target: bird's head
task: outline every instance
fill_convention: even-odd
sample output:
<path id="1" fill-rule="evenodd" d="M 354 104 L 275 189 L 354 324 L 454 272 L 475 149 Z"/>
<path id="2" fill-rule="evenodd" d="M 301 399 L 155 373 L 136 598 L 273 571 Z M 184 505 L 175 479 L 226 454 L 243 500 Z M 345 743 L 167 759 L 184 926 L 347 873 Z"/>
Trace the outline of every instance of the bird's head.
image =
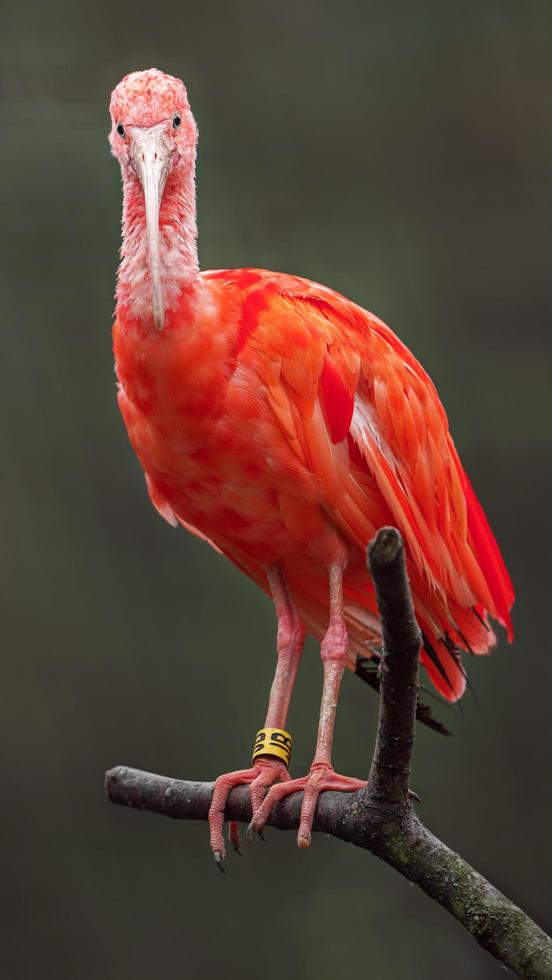
<path id="1" fill-rule="evenodd" d="M 134 72 L 124 77 L 112 93 L 110 104 L 112 124 L 109 139 L 113 155 L 119 160 L 124 181 L 139 181 L 143 190 L 149 263 L 152 286 L 153 316 L 158 327 L 163 327 L 164 311 L 161 283 L 159 213 L 167 181 L 172 174 L 194 168 L 197 128 L 189 105 L 185 87 L 179 79 L 153 68 L 148 70 Z"/>

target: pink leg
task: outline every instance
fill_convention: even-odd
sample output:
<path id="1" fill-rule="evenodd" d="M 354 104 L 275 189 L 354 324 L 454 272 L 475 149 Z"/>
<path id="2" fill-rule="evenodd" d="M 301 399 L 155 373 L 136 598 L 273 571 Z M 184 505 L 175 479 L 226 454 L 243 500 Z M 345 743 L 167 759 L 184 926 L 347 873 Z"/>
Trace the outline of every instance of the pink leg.
<path id="1" fill-rule="evenodd" d="M 278 659 L 264 727 L 285 728 L 291 695 L 304 643 L 304 629 L 282 575 L 278 569 L 271 569 L 267 572 L 278 619 L 277 646 Z M 209 813 L 212 852 L 216 862 L 221 868 L 225 853 L 223 834 L 224 811 L 229 793 L 235 786 L 249 784 L 253 814 L 257 811 L 272 784 L 285 782 L 291 779 L 284 763 L 276 758 L 263 757 L 256 760 L 251 768 L 222 775 L 216 781 Z M 239 831 L 235 823 L 231 822 L 229 830 L 230 839 L 235 849 L 239 850 Z"/>
<path id="2" fill-rule="evenodd" d="M 342 574 L 343 570 L 341 564 L 332 564 L 329 569 L 330 605 L 330 618 L 328 628 L 321 645 L 321 656 L 324 672 L 323 689 L 315 756 L 309 774 L 301 779 L 289 780 L 279 785 L 273 785 L 254 814 L 250 829 L 258 831 L 262 829 L 274 804 L 288 795 L 300 790 L 304 791 L 298 839 L 299 847 L 309 847 L 313 820 L 319 793 L 327 789 L 347 791 L 357 790 L 366 785 L 365 781 L 335 774 L 331 762 L 331 754 L 338 697 L 344 669 L 346 664 L 348 639 L 343 614 Z"/>

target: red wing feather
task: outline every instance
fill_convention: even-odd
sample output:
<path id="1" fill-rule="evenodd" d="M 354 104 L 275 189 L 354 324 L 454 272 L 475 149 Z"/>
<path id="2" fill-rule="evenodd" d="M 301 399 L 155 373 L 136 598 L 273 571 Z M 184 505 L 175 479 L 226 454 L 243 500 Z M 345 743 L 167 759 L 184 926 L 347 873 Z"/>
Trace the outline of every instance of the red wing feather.
<path id="1" fill-rule="evenodd" d="M 507 630 L 508 640 L 512 641 L 514 634 L 510 612 L 514 599 L 514 593 L 513 586 L 501 554 L 482 507 L 475 494 L 467 475 L 463 473 L 465 484 L 464 488 L 468 509 L 468 524 L 478 560 L 489 587 L 496 608 L 498 619 Z"/>
<path id="2" fill-rule="evenodd" d="M 324 414 L 332 442 L 335 444 L 345 439 L 349 432 L 354 406 L 354 394 L 348 392 L 342 378 L 330 356 L 326 353 L 320 378 L 320 385 L 322 397 L 322 403 Z"/>

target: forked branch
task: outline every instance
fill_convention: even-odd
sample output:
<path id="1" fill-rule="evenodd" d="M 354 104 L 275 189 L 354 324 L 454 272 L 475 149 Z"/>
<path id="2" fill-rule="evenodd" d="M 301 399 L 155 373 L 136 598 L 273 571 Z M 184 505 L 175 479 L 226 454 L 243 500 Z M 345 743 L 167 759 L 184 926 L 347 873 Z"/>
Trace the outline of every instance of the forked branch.
<path id="1" fill-rule="evenodd" d="M 370 851 L 417 885 L 457 919 L 481 945 L 517 975 L 532 980 L 552 980 L 552 941 L 531 919 L 425 827 L 413 810 L 408 790 L 411 757 L 413 748 L 420 635 L 413 609 L 400 534 L 393 528 L 381 528 L 369 548 L 368 557 L 383 625 L 383 647 L 380 708 L 376 744 L 367 788 L 355 794 L 324 792 L 319 799 L 313 828 Z M 179 819 L 207 819 L 214 784 L 183 781 L 120 766 L 106 772 L 106 793 L 113 803 L 153 812 Z M 291 795 L 275 806 L 267 823 L 282 830 L 298 829 L 302 793 Z M 226 818 L 247 823 L 252 819 L 247 786 L 232 790 L 226 810 Z"/>

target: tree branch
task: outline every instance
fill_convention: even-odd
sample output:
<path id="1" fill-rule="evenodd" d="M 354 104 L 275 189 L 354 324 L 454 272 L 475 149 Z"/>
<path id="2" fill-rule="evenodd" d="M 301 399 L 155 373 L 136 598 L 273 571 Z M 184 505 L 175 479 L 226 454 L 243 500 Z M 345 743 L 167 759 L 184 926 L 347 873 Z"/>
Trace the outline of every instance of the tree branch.
<path id="1" fill-rule="evenodd" d="M 532 920 L 467 863 L 426 829 L 412 808 L 407 792 L 413 741 L 420 635 L 414 614 L 406 573 L 401 537 L 394 528 L 382 528 L 369 547 L 370 569 L 376 588 L 383 629 L 380 711 L 376 744 L 367 789 L 353 794 L 326 792 L 319 797 L 313 828 L 370 851 L 417 885 L 457 919 L 484 948 L 519 976 L 531 980 L 552 980 L 552 941 Z M 106 772 L 106 793 L 113 803 L 157 813 L 177 819 L 207 819 L 214 784 L 173 779 L 120 766 Z M 302 793 L 287 797 L 274 808 L 267 823 L 284 831 L 299 827 Z M 239 787 L 230 792 L 225 818 L 249 823 L 251 816 L 248 787 Z"/>
<path id="2" fill-rule="evenodd" d="M 395 528 L 383 528 L 368 547 L 368 560 L 371 574 L 376 585 L 377 599 L 383 630 L 383 654 L 379 672 L 380 680 L 380 708 L 377 735 L 366 795 L 369 802 L 406 803 L 408 796 L 410 765 L 414 742 L 414 732 L 418 683 L 418 669 L 421 633 L 416 620 L 406 572 L 402 540 Z"/>

